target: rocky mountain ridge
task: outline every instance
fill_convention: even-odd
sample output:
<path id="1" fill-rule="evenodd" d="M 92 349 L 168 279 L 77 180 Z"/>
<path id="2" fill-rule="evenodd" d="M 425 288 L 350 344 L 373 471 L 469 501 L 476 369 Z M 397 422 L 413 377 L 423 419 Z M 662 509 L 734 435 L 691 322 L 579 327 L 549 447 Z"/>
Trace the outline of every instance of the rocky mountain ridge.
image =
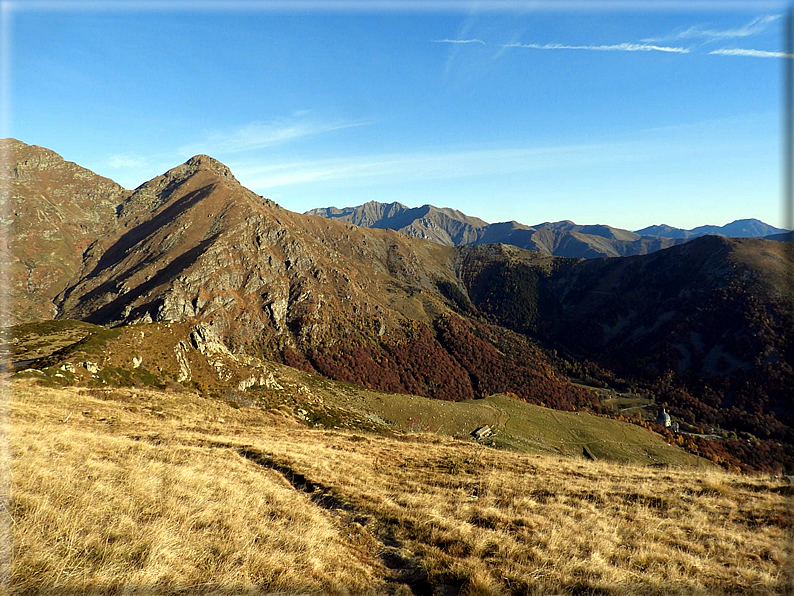
<path id="1" fill-rule="evenodd" d="M 535 354 L 529 362 L 519 364 L 487 340 L 473 338 L 471 323 L 459 321 L 438 287 L 460 287 L 453 268 L 454 250 L 431 242 L 419 242 L 389 230 L 372 230 L 292 213 L 242 187 L 220 163 L 200 155 L 143 185 L 124 198 L 114 230 L 97 239 L 84 257 L 78 280 L 57 295 L 58 317 L 116 326 L 153 322 L 187 322 L 210 333 L 236 354 L 264 356 L 344 380 L 387 390 L 400 390 L 452 400 L 475 397 L 503 387 L 527 398 L 548 394 L 547 401 L 562 406 L 587 402 L 586 396 L 554 371 L 546 356 L 526 338 L 508 337 L 513 354 Z M 464 367 L 449 350 L 465 353 L 474 349 L 489 350 L 494 375 L 476 371 L 479 363 L 470 359 Z M 479 332 L 493 338 L 506 332 L 486 324 Z M 437 326 L 444 326 L 443 344 Z M 518 371 L 510 381 L 507 370 Z"/>
<path id="2" fill-rule="evenodd" d="M 372 201 L 356 207 L 337 208 L 333 207 L 313 209 L 305 213 L 348 222 L 365 227 L 393 229 L 409 236 L 433 241 L 450 246 L 503 243 L 556 256 L 588 258 L 627 256 L 651 253 L 706 234 L 714 234 L 732 237 L 761 237 L 784 232 L 757 220 L 740 220 L 724 226 L 702 226 L 688 231 L 664 225 L 650 227 L 634 232 L 605 225 L 578 225 L 571 221 L 547 222 L 531 226 L 514 221 L 491 224 L 453 209 L 425 205 L 413 209 L 398 202 L 384 203 Z"/>

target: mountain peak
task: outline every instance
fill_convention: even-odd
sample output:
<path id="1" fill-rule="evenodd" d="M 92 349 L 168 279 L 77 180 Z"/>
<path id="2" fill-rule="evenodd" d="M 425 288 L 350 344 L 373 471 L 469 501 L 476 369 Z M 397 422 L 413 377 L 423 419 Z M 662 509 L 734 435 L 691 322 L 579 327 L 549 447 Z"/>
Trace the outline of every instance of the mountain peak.
<path id="1" fill-rule="evenodd" d="M 153 184 L 157 186 L 170 186 L 181 183 L 192 177 L 200 172 L 208 172 L 220 178 L 239 184 L 229 168 L 225 165 L 216 159 L 204 154 L 199 154 L 192 157 L 182 164 L 170 169 L 160 176 L 141 185 L 136 191 L 146 186 L 150 186 Z"/>
<path id="2" fill-rule="evenodd" d="M 174 191 L 194 177 L 201 173 L 209 174 L 212 179 L 211 183 L 218 182 L 224 182 L 235 187 L 242 187 L 229 168 L 219 161 L 205 154 L 198 154 L 161 175 L 140 185 L 124 204 L 120 206 L 119 216 L 123 218 L 139 212 L 152 213 L 166 202 Z M 208 182 L 202 179 L 199 184 L 204 185 Z"/>
<path id="3" fill-rule="evenodd" d="M 208 171 L 225 178 L 229 178 L 236 181 L 231 171 L 227 166 L 211 156 L 204 154 L 197 154 L 186 161 L 183 165 L 187 167 L 190 175 L 200 171 Z"/>

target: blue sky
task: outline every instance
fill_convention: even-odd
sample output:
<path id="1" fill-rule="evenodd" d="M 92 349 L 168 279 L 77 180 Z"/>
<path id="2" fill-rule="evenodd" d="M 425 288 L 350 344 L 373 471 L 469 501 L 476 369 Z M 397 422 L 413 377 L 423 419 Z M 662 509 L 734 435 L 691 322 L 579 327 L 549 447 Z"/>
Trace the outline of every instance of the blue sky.
<path id="1" fill-rule="evenodd" d="M 6 4 L 6 95 L 9 99 L 4 135 L 53 149 L 65 157 L 132 188 L 201 152 L 225 162 L 244 185 L 292 210 L 360 204 L 368 200 L 449 206 L 492 222 L 514 219 L 528 224 L 565 219 L 635 229 L 660 222 L 686 228 L 753 217 L 781 226 L 781 96 L 783 3 L 700 3 L 697 10 L 668 9 L 665 4 L 634 2 L 621 11 L 608 4 L 561 10 L 550 4 L 486 3 L 464 8 L 438 2 L 401 8 L 399 3 L 305 3 L 296 5 L 164 3 L 21 3 Z"/>

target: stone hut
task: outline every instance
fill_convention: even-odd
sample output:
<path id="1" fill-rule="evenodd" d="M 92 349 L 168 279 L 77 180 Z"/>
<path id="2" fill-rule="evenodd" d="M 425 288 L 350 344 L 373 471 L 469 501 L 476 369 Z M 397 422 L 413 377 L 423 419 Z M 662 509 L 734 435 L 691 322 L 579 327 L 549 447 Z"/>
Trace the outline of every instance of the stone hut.
<path id="1" fill-rule="evenodd" d="M 476 429 L 470 433 L 474 438 L 476 440 L 482 440 L 487 438 L 493 435 L 493 431 L 489 425 L 485 425 Z"/>

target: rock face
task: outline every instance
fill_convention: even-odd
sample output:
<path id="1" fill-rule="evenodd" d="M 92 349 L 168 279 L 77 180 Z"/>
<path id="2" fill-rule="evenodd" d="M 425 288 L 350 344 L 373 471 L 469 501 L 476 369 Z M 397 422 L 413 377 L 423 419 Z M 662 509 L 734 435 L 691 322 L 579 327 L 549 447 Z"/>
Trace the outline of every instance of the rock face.
<path id="1" fill-rule="evenodd" d="M 130 193 L 114 182 L 64 159 L 57 154 L 42 147 L 27 145 L 14 139 L 3 139 L 0 148 L 4 157 L 0 171 L 0 180 L 3 190 L 3 208 L 0 214 L 0 250 L 7 282 L 1 290 L 6 304 L 2 324 L 12 324 L 54 317 L 57 313 L 56 296 L 77 279 L 85 257 L 97 239 L 111 233 L 117 224 L 117 208 Z"/>
<path id="2" fill-rule="evenodd" d="M 307 213 L 371 228 L 392 229 L 409 236 L 433 241 L 449 246 L 503 243 L 550 255 L 580 258 L 614 257 L 651 253 L 684 241 L 684 237 L 644 236 L 640 234 L 604 225 L 578 225 L 570 221 L 552 222 L 529 226 L 513 221 L 490 224 L 480 219 L 468 216 L 457 210 L 426 205 L 418 208 L 410 208 L 398 202 L 385 204 L 372 201 L 360 206 L 340 209 L 334 207 L 314 209 Z"/>

